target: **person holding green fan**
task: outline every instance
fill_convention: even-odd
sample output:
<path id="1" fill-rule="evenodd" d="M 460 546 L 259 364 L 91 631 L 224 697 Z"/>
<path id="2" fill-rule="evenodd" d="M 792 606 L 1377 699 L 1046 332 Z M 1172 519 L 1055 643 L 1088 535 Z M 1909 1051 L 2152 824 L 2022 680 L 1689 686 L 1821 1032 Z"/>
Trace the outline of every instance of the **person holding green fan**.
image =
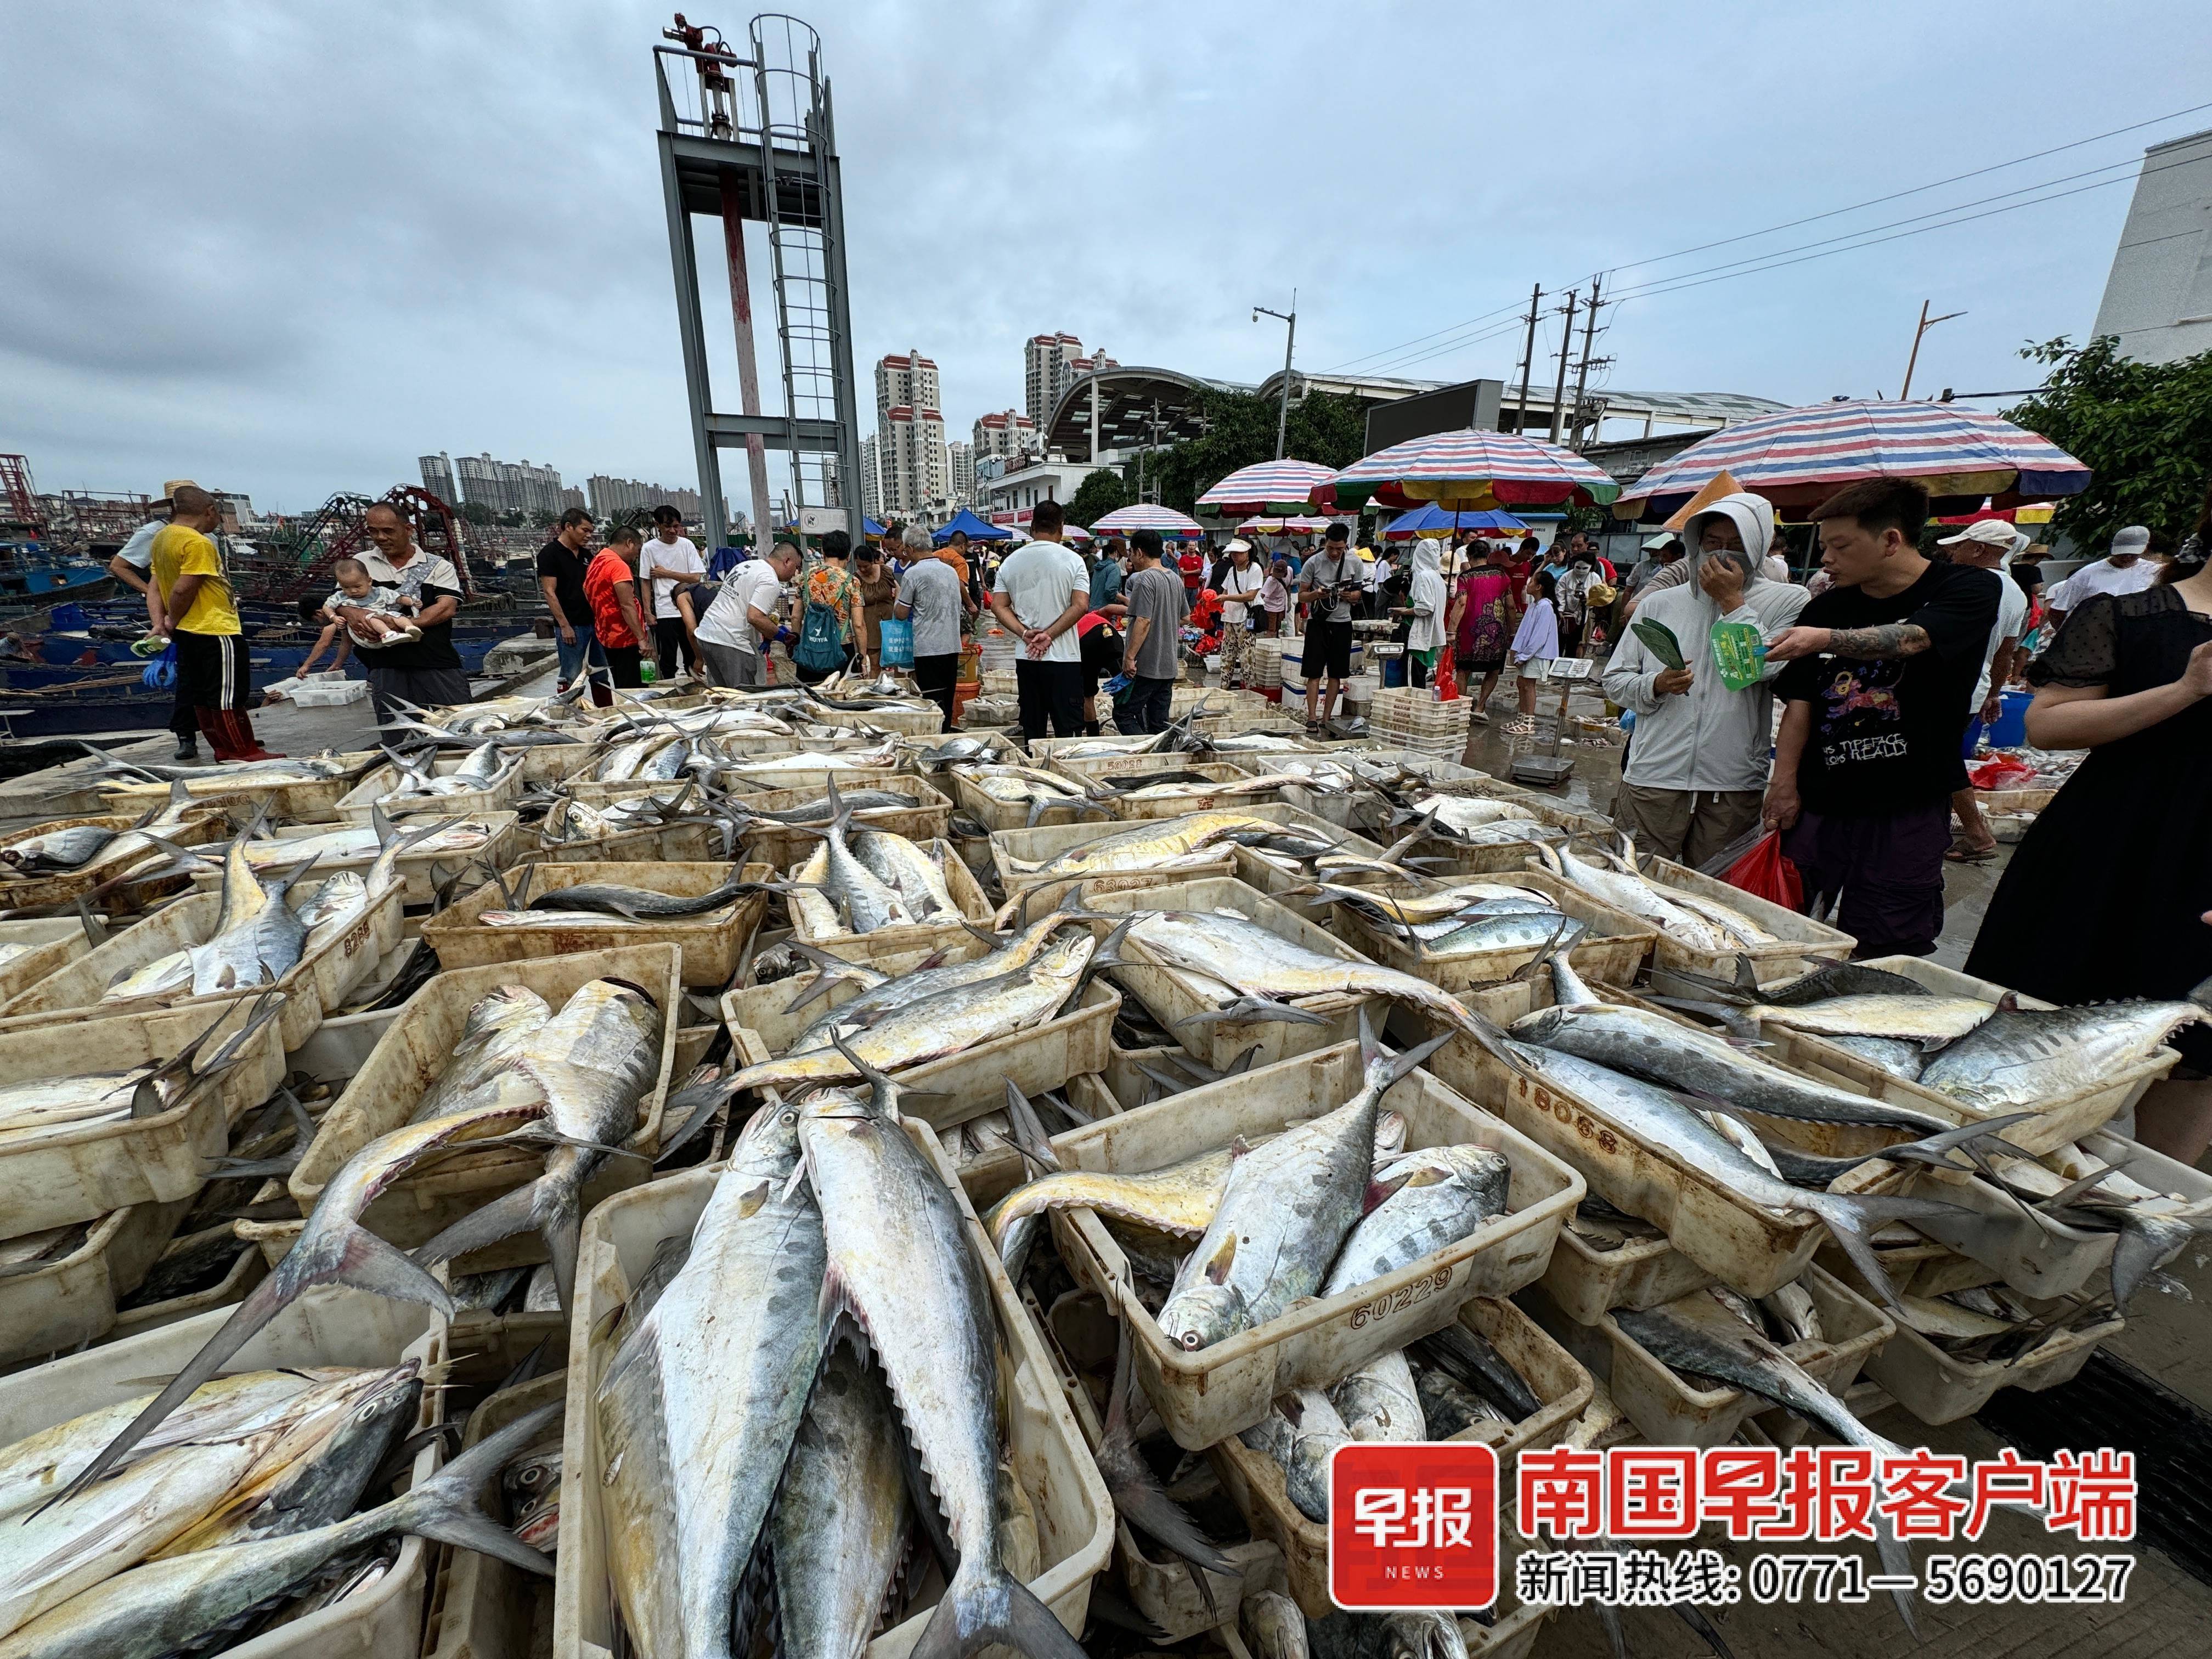
<path id="1" fill-rule="evenodd" d="M 1644 849 L 1696 868 L 1758 825 L 1770 768 L 1772 679 L 1783 665 L 1766 665 L 1759 642 L 1789 627 L 1809 598 L 1803 587 L 1769 579 L 1760 568 L 1775 537 L 1772 508 L 1764 498 L 1743 492 L 1723 497 L 1690 520 L 1685 530 L 1692 580 L 1649 592 L 1604 670 L 1607 698 L 1636 714 L 1634 735 L 1613 811 L 1614 822 Z"/>

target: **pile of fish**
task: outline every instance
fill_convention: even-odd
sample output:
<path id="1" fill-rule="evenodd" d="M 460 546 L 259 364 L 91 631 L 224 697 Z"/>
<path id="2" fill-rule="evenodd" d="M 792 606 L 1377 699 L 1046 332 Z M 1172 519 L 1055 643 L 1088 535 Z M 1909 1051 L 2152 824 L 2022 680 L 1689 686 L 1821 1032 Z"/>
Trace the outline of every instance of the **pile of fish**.
<path id="1" fill-rule="evenodd" d="M 851 828 L 855 802 L 842 796 L 833 777 L 828 781 L 825 803 L 829 813 L 816 854 L 792 872 L 787 896 L 796 931 L 809 942 L 841 935 L 866 934 L 890 927 L 964 921 L 946 883 L 950 848 L 940 841 L 926 848 L 904 836 L 888 831 Z M 794 823 L 790 827 L 811 830 L 811 825 Z"/>
<path id="2" fill-rule="evenodd" d="M 1498 880 L 1473 879 L 1442 884 L 1419 882 L 1423 890 L 1394 892 L 1383 885 L 1354 886 L 1322 882 L 1313 890 L 1324 900 L 1346 904 L 1377 932 L 1397 938 L 1423 957 L 1439 957 L 1556 945 L 1569 951 L 1589 932 L 1587 923 L 1566 915 L 1540 890 Z"/>
<path id="3" fill-rule="evenodd" d="M 792 1104 L 772 1099 L 753 1115 L 690 1236 L 666 1240 L 604 1338 L 612 1347 L 594 1398 L 601 1462 L 594 1478 L 615 1599 L 633 1650 L 677 1659 L 721 1659 L 750 1650 L 773 1607 L 781 1647 L 792 1652 L 856 1654 L 880 1625 L 920 1609 L 911 1590 L 937 1577 L 902 1573 L 912 1550 L 927 1550 L 944 1581 L 916 1651 L 963 1654 L 994 1640 L 1042 1659 L 1075 1659 L 1083 1650 L 1027 1585 L 1040 1570 L 1034 1510 L 1001 1443 L 998 1317 L 983 1265 L 972 1250 L 957 1201 L 899 1124 L 895 1082 L 868 1066 L 866 1092 L 817 1092 Z"/>
<path id="4" fill-rule="evenodd" d="M 486 743 L 471 750 L 450 773 L 437 772 L 427 763 L 387 748 L 384 751 L 398 775 L 393 786 L 376 798 L 376 804 L 390 813 L 416 810 L 456 796 L 500 791 L 520 772 L 527 757 L 517 751 L 508 759 L 496 744 Z"/>
<path id="5" fill-rule="evenodd" d="M 7 884 L 60 875 L 87 877 L 99 883 L 117 882 L 165 866 L 171 854 L 166 842 L 187 824 L 195 811 L 210 810 L 196 805 L 180 781 L 173 781 L 167 804 L 148 810 L 126 829 L 103 823 L 69 823 L 16 837 L 0 848 L 0 899 L 5 898 Z"/>
<path id="6" fill-rule="evenodd" d="M 1583 860 L 1565 847 L 1538 846 L 1536 851 L 1554 875 L 1601 900 L 1648 921 L 1667 937 L 1698 951 L 1724 954 L 1778 942 L 1778 936 L 1761 927 L 1734 905 L 1680 888 L 1661 885 L 1638 874 L 1632 847 L 1624 842 L 1626 856 L 1596 862 Z"/>
<path id="7" fill-rule="evenodd" d="M 218 1018 L 173 1058 L 116 1069 L 101 1069 L 100 1056 L 90 1056 L 84 1068 L 52 1078 L 23 1079 L 0 1085 L 0 1150 L 17 1152 L 99 1125 L 164 1115 L 208 1088 L 240 1060 L 261 1029 L 282 1011 L 275 997 L 263 997 L 245 1022 L 216 1042 L 227 1020 Z"/>
<path id="8" fill-rule="evenodd" d="M 528 1571 L 550 1576 L 550 1562 L 477 1509 L 478 1490 L 539 1433 L 547 1413 L 521 1420 L 398 1496 L 392 1481 L 407 1468 L 428 1377 L 413 1359 L 383 1368 L 292 1368 L 237 1371 L 191 1389 L 173 1414 L 92 1482 L 86 1476 L 118 1425 L 145 1406 L 137 1399 L 77 1416 L 0 1450 L 0 1657 L 15 1659 L 143 1659 L 228 1647 L 361 1594 L 392 1570 L 399 1537 L 409 1534 L 490 1553 Z"/>
<path id="9" fill-rule="evenodd" d="M 1763 991 L 1744 962 L 1733 984 L 1678 974 L 1675 987 L 1734 1010 L 1732 1020 L 1815 1035 L 1904 1078 L 1983 1111 L 2033 1106 L 2099 1085 L 2149 1056 L 2178 1030 L 2212 1019 L 2212 980 L 2197 988 L 2185 1001 L 2136 1000 L 2057 1007 L 2027 1007 L 2009 993 L 1993 1002 L 1977 996 L 1942 994 L 1905 975 L 1855 963 L 1820 969 L 1785 986 Z"/>

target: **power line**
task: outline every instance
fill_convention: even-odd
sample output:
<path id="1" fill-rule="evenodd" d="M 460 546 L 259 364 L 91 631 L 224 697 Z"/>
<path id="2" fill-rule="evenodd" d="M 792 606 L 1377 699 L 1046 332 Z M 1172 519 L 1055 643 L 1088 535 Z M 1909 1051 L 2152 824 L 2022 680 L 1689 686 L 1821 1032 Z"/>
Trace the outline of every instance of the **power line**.
<path id="1" fill-rule="evenodd" d="M 2212 103 L 2200 103 L 2067 143 L 2031 153 L 1906 190 L 1889 193 L 1847 206 L 1785 222 L 1759 229 L 1686 247 L 1668 254 L 1624 263 L 1607 269 L 1605 274 L 1662 263 L 1692 253 L 1753 239 L 1911 196 L 2054 155 L 2094 143 L 2211 109 Z M 1518 301 L 1479 315 L 1346 361 L 1328 372 L 1341 372 L 1378 357 L 1391 356 L 1443 336 L 1474 328 L 1492 318 L 1517 309 Z M 1442 350 L 1458 349 L 1449 342 L 1437 351 L 1415 354 L 1408 362 L 1425 361 Z M 2130 161 L 2107 164 L 2115 167 L 2131 164 L 2132 157 Z M 2000 198 L 1990 198 L 1984 200 L 1996 200 Z M 1461 343 L 1475 343 L 1471 340 Z M 2025 187 L 2033 189 L 2044 186 Z"/>

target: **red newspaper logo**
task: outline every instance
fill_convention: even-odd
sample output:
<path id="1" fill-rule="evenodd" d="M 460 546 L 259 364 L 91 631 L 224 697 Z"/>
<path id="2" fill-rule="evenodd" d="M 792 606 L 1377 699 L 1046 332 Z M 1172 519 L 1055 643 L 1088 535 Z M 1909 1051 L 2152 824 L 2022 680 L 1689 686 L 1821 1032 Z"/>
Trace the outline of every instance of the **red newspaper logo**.
<path id="1" fill-rule="evenodd" d="M 1492 1448 L 1472 1443 L 1352 1443 L 1332 1454 L 1329 1544 L 1331 1595 L 1339 1607 L 1349 1609 L 1414 1607 L 1485 1608 L 1497 1595 L 1498 1513 L 1497 1457 Z"/>

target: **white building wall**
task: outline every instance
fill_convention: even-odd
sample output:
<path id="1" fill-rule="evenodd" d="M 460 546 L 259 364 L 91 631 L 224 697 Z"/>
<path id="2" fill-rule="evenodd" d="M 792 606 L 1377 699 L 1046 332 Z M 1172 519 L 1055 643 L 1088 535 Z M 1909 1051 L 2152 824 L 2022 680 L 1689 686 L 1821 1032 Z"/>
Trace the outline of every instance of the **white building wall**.
<path id="1" fill-rule="evenodd" d="M 2092 332 L 2118 337 L 2123 355 L 2139 361 L 2164 364 L 2212 349 L 2212 130 L 2148 149 Z"/>

